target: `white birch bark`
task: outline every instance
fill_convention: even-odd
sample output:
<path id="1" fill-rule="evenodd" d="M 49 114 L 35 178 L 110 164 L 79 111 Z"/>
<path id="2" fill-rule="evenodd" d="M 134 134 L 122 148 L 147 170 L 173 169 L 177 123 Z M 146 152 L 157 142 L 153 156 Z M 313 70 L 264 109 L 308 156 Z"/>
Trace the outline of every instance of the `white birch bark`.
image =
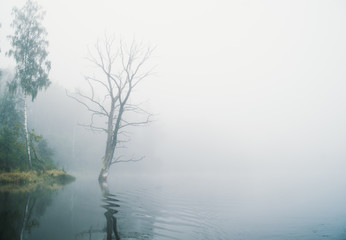
<path id="1" fill-rule="evenodd" d="M 30 149 L 29 134 L 28 130 L 27 117 L 27 111 L 26 96 L 24 96 L 24 126 L 26 139 L 26 143 L 28 156 L 29 166 L 31 170 L 32 168 L 31 156 Z"/>

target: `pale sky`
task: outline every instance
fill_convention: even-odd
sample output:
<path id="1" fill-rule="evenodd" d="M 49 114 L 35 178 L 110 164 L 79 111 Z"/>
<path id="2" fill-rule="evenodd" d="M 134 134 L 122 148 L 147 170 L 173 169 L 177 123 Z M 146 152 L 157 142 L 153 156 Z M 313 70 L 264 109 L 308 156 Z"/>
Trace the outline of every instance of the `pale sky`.
<path id="1" fill-rule="evenodd" d="M 304 166 L 314 165 L 339 167 L 346 155 L 346 80 L 346 5 L 344 1 L 205 1 L 119 0 L 89 0 L 67 1 L 39 0 L 40 4 L 47 12 L 45 23 L 50 44 L 49 57 L 52 62 L 51 81 L 70 89 L 80 86 L 88 66 L 84 58 L 87 54 L 87 49 L 107 32 L 126 40 L 136 39 L 157 48 L 151 61 L 156 67 L 156 76 L 148 81 L 138 93 L 142 99 L 149 101 L 152 112 L 159 113 L 158 125 L 160 130 L 157 154 L 161 159 L 165 154 L 174 162 L 185 164 L 184 158 L 195 159 L 190 162 L 208 166 L 212 160 L 214 165 L 230 167 L 242 165 L 241 161 L 257 166 L 264 164 Z M 3 54 L 7 49 L 6 36 L 11 18 L 11 8 L 15 5 L 22 6 L 25 1 L 2 0 L 0 4 L 0 45 L 2 50 L 0 64 L 7 67 L 8 63 Z M 184 155 L 176 149 L 187 149 Z"/>

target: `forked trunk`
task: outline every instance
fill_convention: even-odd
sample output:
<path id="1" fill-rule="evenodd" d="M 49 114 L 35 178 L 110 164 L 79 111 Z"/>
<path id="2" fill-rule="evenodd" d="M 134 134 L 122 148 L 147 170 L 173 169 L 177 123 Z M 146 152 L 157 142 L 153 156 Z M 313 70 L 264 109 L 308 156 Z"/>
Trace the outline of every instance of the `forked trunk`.
<path id="1" fill-rule="evenodd" d="M 29 134 L 28 130 L 27 117 L 27 111 L 26 96 L 24 96 L 24 127 L 26 140 L 26 144 L 28 157 L 29 165 L 30 169 L 32 169 L 31 155 L 30 150 Z"/>
<path id="2" fill-rule="evenodd" d="M 107 182 L 108 175 L 110 166 L 111 166 L 114 153 L 114 149 L 112 150 L 113 141 L 112 143 L 113 136 L 113 127 L 114 109 L 114 105 L 115 103 L 113 99 L 112 102 L 112 106 L 108 119 L 107 133 L 107 137 L 106 148 L 102 166 L 99 176 L 99 182 Z"/>

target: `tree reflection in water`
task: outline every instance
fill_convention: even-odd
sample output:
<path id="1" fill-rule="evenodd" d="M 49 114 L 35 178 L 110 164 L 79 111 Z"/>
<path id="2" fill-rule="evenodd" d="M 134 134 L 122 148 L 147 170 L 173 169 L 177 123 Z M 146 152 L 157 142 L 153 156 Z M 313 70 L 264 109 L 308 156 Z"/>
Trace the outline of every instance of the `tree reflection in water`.
<path id="1" fill-rule="evenodd" d="M 110 193 L 107 182 L 101 181 L 100 180 L 99 185 L 101 190 L 102 196 L 101 202 L 105 203 L 100 206 L 107 210 L 104 214 L 104 215 L 106 219 L 106 225 L 104 229 L 95 229 L 94 230 L 92 226 L 90 226 L 89 230 L 82 232 L 78 233 L 75 237 L 77 239 L 104 239 L 104 236 L 100 237 L 101 233 L 103 235 L 105 231 L 107 235 L 107 240 L 116 239 L 116 240 L 120 240 L 120 238 L 117 227 L 117 220 L 115 216 L 115 214 L 119 211 L 116 209 L 120 207 L 121 206 L 117 203 L 120 201 L 115 198 L 116 196 Z"/>
<path id="2" fill-rule="evenodd" d="M 53 194 L 56 190 L 50 190 L 37 188 L 37 189 L 30 191 L 4 191 L 0 192 L 0 202 L 2 203 L 0 206 L 0 239 L 5 239 L 9 240 L 14 239 L 24 239 L 26 234 L 30 234 L 32 229 L 39 226 L 39 219 L 43 215 L 47 208 L 52 202 Z"/>
<path id="3" fill-rule="evenodd" d="M 111 240 L 112 238 L 113 232 L 115 237 L 116 240 L 120 240 L 120 239 L 117 228 L 117 220 L 115 216 L 114 216 L 118 211 L 115 209 L 121 206 L 117 203 L 118 201 L 113 194 L 110 193 L 109 190 L 107 182 L 101 181 L 99 182 L 102 194 L 103 199 L 102 200 L 105 204 L 101 206 L 107 210 L 104 214 L 106 218 L 107 224 L 106 230 L 107 234 L 107 240 Z"/>
<path id="4" fill-rule="evenodd" d="M 112 188 L 108 186 L 107 182 L 103 181 L 99 181 L 99 187 L 101 191 L 101 199 L 97 202 L 99 208 L 101 205 L 106 222 L 100 223 L 97 216 L 91 220 L 94 222 L 88 226 L 90 227 L 84 231 L 79 231 L 75 236 L 76 240 L 88 239 L 91 240 L 106 239 L 108 240 L 113 239 L 117 240 L 124 239 L 153 239 L 155 226 L 155 217 L 149 217 L 150 213 L 147 211 L 158 212 L 149 204 L 152 202 L 147 202 L 141 198 L 138 197 L 140 193 L 130 197 L 120 191 L 115 195 Z M 138 212 L 138 207 L 141 210 Z"/>

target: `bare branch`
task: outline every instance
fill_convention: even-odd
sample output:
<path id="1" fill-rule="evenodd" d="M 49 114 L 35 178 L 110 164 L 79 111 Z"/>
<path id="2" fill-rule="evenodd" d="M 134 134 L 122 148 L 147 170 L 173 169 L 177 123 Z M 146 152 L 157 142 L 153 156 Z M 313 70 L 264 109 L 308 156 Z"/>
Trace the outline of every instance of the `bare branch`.
<path id="1" fill-rule="evenodd" d="M 107 129 L 99 127 L 94 126 L 91 124 L 84 124 L 78 123 L 78 125 L 86 128 L 94 132 L 107 132 Z"/>
<path id="2" fill-rule="evenodd" d="M 94 113 L 91 116 L 90 123 L 88 124 L 84 124 L 78 123 L 79 126 L 81 126 L 85 127 L 90 130 L 100 132 L 106 132 L 106 134 L 109 130 L 103 127 L 96 126 L 94 122 L 94 117 L 98 115 Z"/>
<path id="3" fill-rule="evenodd" d="M 120 129 L 123 128 L 130 126 L 139 126 L 146 125 L 152 122 L 152 120 L 150 119 L 153 115 L 151 114 L 149 115 L 148 115 L 146 120 L 145 121 L 135 122 L 128 122 L 124 120 L 121 121 L 125 123 L 126 124 L 122 124 L 120 127 Z"/>
<path id="4" fill-rule="evenodd" d="M 145 114 L 149 115 L 151 114 L 142 108 L 138 106 L 141 104 L 136 105 L 132 104 L 128 104 L 124 107 L 124 111 L 128 111 L 133 112 L 140 114 Z"/>
<path id="5" fill-rule="evenodd" d="M 108 116 L 109 114 L 103 105 L 95 100 L 95 99 L 86 95 L 85 95 L 79 91 L 75 93 L 77 94 L 77 95 L 86 100 L 98 106 L 102 111 L 102 115 Z"/>
<path id="6" fill-rule="evenodd" d="M 88 105 L 76 97 L 72 95 L 69 94 L 65 88 L 65 92 L 67 96 L 73 99 L 81 104 L 89 111 L 93 113 L 105 116 L 108 116 L 108 113 L 107 112 L 103 112 L 93 109 Z M 87 96 L 83 96 L 81 93 L 77 92 L 76 94 L 82 97 L 86 97 L 84 98 L 89 99 Z"/>
<path id="7" fill-rule="evenodd" d="M 135 69 L 132 75 L 131 76 L 131 82 L 132 80 L 137 74 L 139 70 L 146 61 L 147 61 L 151 54 L 153 50 L 152 50 L 149 48 L 148 48 L 144 56 Z"/>
<path id="8" fill-rule="evenodd" d="M 114 160 L 113 160 L 111 164 L 119 163 L 130 162 L 137 162 L 142 160 L 146 157 L 144 156 L 143 156 L 139 158 L 133 158 L 122 160 L 120 159 L 124 156 L 119 156 L 119 157 Z"/>
<path id="9" fill-rule="evenodd" d="M 103 81 L 102 83 L 102 81 L 97 79 L 94 77 L 90 77 L 86 76 L 85 78 L 88 80 L 90 80 L 100 84 L 105 87 L 108 92 L 110 91 L 109 85 L 108 87 Z"/>

